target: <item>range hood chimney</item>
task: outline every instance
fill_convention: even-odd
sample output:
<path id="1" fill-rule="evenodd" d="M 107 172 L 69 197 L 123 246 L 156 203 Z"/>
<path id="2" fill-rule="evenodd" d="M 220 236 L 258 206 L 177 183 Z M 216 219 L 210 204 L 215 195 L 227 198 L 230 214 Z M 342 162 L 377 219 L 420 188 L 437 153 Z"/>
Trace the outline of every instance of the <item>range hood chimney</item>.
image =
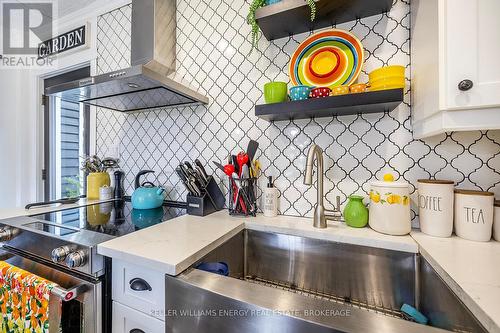
<path id="1" fill-rule="evenodd" d="M 162 107 L 171 107 L 198 104 L 208 104 L 208 98 L 198 92 L 183 81 L 176 72 L 176 0 L 132 0 L 131 67 L 125 69 L 112 72 L 50 87 L 45 90 L 46 95 L 57 96 L 64 100 L 88 104 L 124 112 L 136 111 Z"/>

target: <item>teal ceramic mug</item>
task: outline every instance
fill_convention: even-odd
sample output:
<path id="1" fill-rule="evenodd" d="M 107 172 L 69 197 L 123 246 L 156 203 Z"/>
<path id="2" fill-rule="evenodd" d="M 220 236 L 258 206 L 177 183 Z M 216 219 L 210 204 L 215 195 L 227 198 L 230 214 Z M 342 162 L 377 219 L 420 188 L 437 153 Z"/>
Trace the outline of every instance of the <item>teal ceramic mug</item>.
<path id="1" fill-rule="evenodd" d="M 265 101 L 267 104 L 284 102 L 287 98 L 287 83 L 283 82 L 269 82 L 264 85 L 264 95 Z"/>

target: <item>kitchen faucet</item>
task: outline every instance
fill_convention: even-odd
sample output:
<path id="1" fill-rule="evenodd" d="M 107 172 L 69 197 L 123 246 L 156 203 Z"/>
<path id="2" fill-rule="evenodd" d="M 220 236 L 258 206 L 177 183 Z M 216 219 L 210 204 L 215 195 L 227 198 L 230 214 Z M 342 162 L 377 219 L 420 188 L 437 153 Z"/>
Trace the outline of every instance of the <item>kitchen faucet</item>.
<path id="1" fill-rule="evenodd" d="M 317 165 L 317 203 L 315 206 L 313 221 L 313 226 L 316 228 L 326 228 L 327 226 L 326 220 L 340 220 L 341 215 L 340 212 L 340 197 L 337 196 L 337 206 L 335 210 L 328 210 L 324 208 L 324 190 L 323 186 L 324 180 L 324 175 L 323 152 L 321 148 L 314 143 L 309 149 L 307 157 L 304 181 L 304 185 L 312 185 L 313 181 L 312 182 L 314 164 L 314 160 L 316 157 Z"/>

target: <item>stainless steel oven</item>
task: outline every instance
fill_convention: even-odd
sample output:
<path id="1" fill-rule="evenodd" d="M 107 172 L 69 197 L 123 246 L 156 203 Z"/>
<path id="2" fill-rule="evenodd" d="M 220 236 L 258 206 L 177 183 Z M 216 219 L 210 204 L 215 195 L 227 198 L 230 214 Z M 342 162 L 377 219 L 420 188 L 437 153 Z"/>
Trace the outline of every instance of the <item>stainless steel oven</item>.
<path id="1" fill-rule="evenodd" d="M 61 287 L 54 290 L 54 299 L 59 298 L 63 300 L 60 315 L 60 324 L 63 333 L 111 333 L 111 260 L 102 256 L 97 253 L 97 246 L 106 241 L 167 220 L 185 213 L 185 209 L 176 207 L 171 203 L 167 206 L 146 212 L 133 210 L 129 200 L 116 200 L 114 201 L 74 208 L 57 210 L 53 212 L 0 220 L 0 244 L 9 263 L 52 281 Z"/>
<path id="2" fill-rule="evenodd" d="M 49 328 L 50 332 L 77 333 L 98 333 L 102 332 L 102 287 L 103 281 L 96 279 L 85 279 L 74 274 L 69 274 L 61 270 L 56 269 L 48 263 L 45 264 L 35 260 L 28 255 L 20 252 L 3 248 L 0 252 L 0 259 L 12 265 L 22 269 L 53 282 L 59 285 L 52 290 L 49 306 Z"/>

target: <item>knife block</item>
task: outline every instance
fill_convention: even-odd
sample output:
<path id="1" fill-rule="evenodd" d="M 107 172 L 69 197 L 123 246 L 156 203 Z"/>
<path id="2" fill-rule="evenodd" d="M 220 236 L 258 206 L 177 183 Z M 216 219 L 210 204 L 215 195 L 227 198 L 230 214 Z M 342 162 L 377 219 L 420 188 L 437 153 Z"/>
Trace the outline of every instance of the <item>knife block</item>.
<path id="1" fill-rule="evenodd" d="M 186 200 L 187 198 L 187 214 L 197 216 L 205 216 L 220 210 L 224 208 L 225 198 L 222 192 L 212 176 L 210 176 L 207 186 L 201 189 L 202 193 L 202 197 L 193 196 L 188 194 Z"/>

